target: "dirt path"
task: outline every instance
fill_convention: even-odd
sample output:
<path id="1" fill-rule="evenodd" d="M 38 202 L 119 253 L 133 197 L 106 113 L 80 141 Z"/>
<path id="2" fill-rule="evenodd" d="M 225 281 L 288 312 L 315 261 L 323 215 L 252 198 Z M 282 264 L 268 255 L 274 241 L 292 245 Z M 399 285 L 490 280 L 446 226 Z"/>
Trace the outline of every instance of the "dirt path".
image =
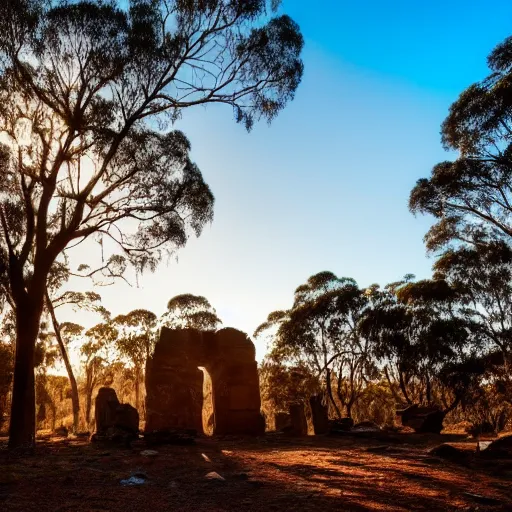
<path id="1" fill-rule="evenodd" d="M 192 446 L 164 446 L 156 448 L 159 454 L 146 458 L 139 453 L 146 448 L 142 445 L 130 450 L 107 448 L 67 439 L 39 441 L 37 456 L 20 459 L 11 458 L 4 449 L 0 449 L 0 511 L 70 512 L 249 511 L 327 511 L 334 510 L 373 511 L 512 510 L 512 467 L 468 467 L 451 464 L 429 456 L 427 450 L 429 443 L 417 445 L 402 444 L 385 447 L 374 441 L 349 438 L 328 438 L 312 437 L 296 440 L 270 436 L 257 440 L 225 439 L 202 439 Z M 141 486 L 124 487 L 119 482 L 135 473 L 147 476 L 146 482 Z M 465 492 L 482 495 L 497 500 L 492 504 L 483 504 Z M 214 470 L 226 480 L 207 480 L 204 475 Z"/>

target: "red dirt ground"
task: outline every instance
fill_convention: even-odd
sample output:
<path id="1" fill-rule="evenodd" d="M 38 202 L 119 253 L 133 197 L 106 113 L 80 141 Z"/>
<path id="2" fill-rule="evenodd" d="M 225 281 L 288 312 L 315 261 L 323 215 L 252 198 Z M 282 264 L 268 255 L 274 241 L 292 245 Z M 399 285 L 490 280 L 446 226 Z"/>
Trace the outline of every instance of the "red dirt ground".
<path id="1" fill-rule="evenodd" d="M 452 438 L 439 436 L 426 439 L 409 434 L 405 442 L 390 444 L 384 452 L 383 441 L 348 438 L 311 437 L 292 439 L 276 435 L 258 439 L 214 438 L 201 439 L 193 446 L 157 446 L 158 455 L 148 458 L 139 454 L 145 447 L 141 444 L 130 449 L 114 448 L 90 444 L 85 441 L 62 438 L 39 440 L 36 455 L 22 458 L 9 455 L 5 448 L 5 439 L 0 440 L 0 511 L 66 512 L 253 511 L 402 511 L 489 510 L 512 511 L 512 464 L 476 461 L 464 466 L 452 464 L 428 455 L 427 449 Z M 143 471 L 148 478 L 145 484 L 137 487 L 122 487 L 119 482 L 135 471 Z M 481 504 L 477 497 L 465 495 L 466 491 L 498 500 L 493 504 Z M 207 480 L 204 475 L 214 470 L 224 477 L 225 481 Z M 475 448 L 473 443 L 466 448 Z"/>

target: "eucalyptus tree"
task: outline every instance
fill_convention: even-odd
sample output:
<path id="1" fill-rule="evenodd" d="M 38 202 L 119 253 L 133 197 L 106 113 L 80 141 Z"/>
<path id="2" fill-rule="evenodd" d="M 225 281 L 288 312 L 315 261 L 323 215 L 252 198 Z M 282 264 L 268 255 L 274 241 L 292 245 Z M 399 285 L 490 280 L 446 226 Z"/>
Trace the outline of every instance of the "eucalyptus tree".
<path id="1" fill-rule="evenodd" d="M 8 409 L 8 400 L 12 383 L 13 371 L 13 360 L 14 360 L 12 348 L 9 343 L 2 340 L 0 340 L 0 430 L 2 429 Z"/>
<path id="2" fill-rule="evenodd" d="M 197 236 L 213 214 L 213 195 L 189 155 L 190 145 L 183 133 L 168 130 L 168 123 L 178 120 L 185 108 L 212 103 L 229 105 L 237 120 L 249 128 L 260 118 L 272 120 L 294 95 L 304 70 L 300 57 L 304 41 L 297 26 L 287 15 L 274 15 L 278 2 L 235 0 L 188 1 L 180 0 L 3 0 L 0 4 L 0 138 L 4 143 L 0 148 L 0 270 L 16 315 L 16 349 L 9 447 L 34 446 L 35 424 L 34 377 L 34 352 L 50 269 L 63 253 L 92 236 L 99 238 L 105 248 L 140 268 L 154 268 L 165 252 L 183 246 L 193 231 Z"/>
<path id="3" fill-rule="evenodd" d="M 484 357 L 488 355 L 493 364 L 489 366 L 488 381 L 495 381 L 495 387 L 502 390 L 501 394 L 507 401 L 512 401 L 512 258 L 512 248 L 504 241 L 497 241 L 470 247 L 461 247 L 447 251 L 438 258 L 434 265 L 435 276 L 448 282 L 452 288 L 456 289 L 462 304 L 461 312 L 470 321 L 474 334 L 480 338 Z"/>
<path id="4" fill-rule="evenodd" d="M 457 292 L 445 280 L 425 280 L 413 282 L 407 279 L 387 286 L 384 290 L 373 288 L 372 306 L 367 309 L 359 327 L 364 334 L 372 340 L 373 356 L 384 365 L 384 371 L 391 387 L 397 381 L 404 402 L 408 404 L 418 403 L 423 405 L 440 406 L 447 412 L 455 408 L 482 372 L 477 361 L 479 340 L 472 329 L 471 320 L 461 315 Z"/>
<path id="5" fill-rule="evenodd" d="M 413 212 L 427 213 L 435 217 L 436 222 L 426 236 L 427 247 L 432 250 L 457 242 L 473 244 L 496 240 L 511 241 L 512 230 L 512 39 L 509 37 L 492 51 L 488 58 L 490 73 L 485 79 L 468 87 L 451 106 L 449 113 L 442 126 L 442 141 L 446 149 L 458 152 L 456 160 L 441 162 L 433 168 L 430 177 L 419 180 L 410 195 L 410 207 Z"/>
<path id="6" fill-rule="evenodd" d="M 116 346 L 121 356 L 127 358 L 133 366 L 134 372 L 135 394 L 135 407 L 139 410 L 140 402 L 140 386 L 145 366 L 153 351 L 157 335 L 157 316 L 150 311 L 142 309 L 137 309 L 125 315 L 120 315 L 114 318 L 112 323 L 118 331 L 118 335 L 116 339 Z"/>
<path id="7" fill-rule="evenodd" d="M 45 295 L 45 310 L 50 318 L 53 330 L 68 377 L 70 383 L 73 417 L 73 430 L 78 432 L 79 426 L 80 402 L 78 386 L 70 360 L 68 352 L 68 345 L 73 341 L 79 341 L 84 330 L 82 326 L 72 322 L 60 322 L 58 318 L 58 311 L 62 308 L 68 307 L 75 311 L 82 310 L 95 312 L 103 316 L 107 314 L 106 310 L 101 304 L 101 296 L 94 291 L 78 292 L 70 290 L 63 291 L 62 288 L 73 274 L 66 263 L 55 262 L 48 276 Z"/>
<path id="8" fill-rule="evenodd" d="M 85 332 L 85 343 L 82 344 L 80 351 L 83 358 L 84 372 L 85 381 L 84 385 L 85 399 L 85 417 L 86 425 L 90 425 L 91 419 L 92 396 L 95 388 L 101 381 L 107 369 L 108 365 L 112 363 L 112 359 L 111 355 L 118 337 L 118 331 L 110 321 L 105 321 L 94 326 Z"/>
<path id="9" fill-rule="evenodd" d="M 205 331 L 216 330 L 222 322 L 217 315 L 216 311 L 205 297 L 191 294 L 181 294 L 170 299 L 167 305 L 167 311 L 161 316 L 161 324 L 168 327 L 175 328 L 192 328 Z"/>
<path id="10" fill-rule="evenodd" d="M 359 288 L 354 280 L 347 278 L 339 278 L 330 272 L 321 272 L 309 278 L 307 282 L 296 289 L 292 308 L 285 311 L 276 311 L 269 314 L 267 321 L 260 325 L 254 334 L 256 337 L 265 332 L 270 333 L 271 341 L 270 359 L 293 366 L 305 365 L 310 371 L 323 378 L 324 388 L 331 405 L 340 418 L 342 413 L 335 398 L 332 383 L 337 380 L 336 392 L 348 415 L 361 390 L 370 364 L 368 341 L 358 332 L 358 324 L 367 304 L 365 292 Z"/>
<path id="11" fill-rule="evenodd" d="M 290 366 L 274 360 L 267 356 L 259 367 L 259 376 L 263 410 L 270 415 L 279 412 L 288 412 L 289 406 L 293 403 L 302 401 L 306 403 L 312 395 L 321 391 L 320 381 L 317 375 L 312 373 L 304 364 L 297 366 Z"/>

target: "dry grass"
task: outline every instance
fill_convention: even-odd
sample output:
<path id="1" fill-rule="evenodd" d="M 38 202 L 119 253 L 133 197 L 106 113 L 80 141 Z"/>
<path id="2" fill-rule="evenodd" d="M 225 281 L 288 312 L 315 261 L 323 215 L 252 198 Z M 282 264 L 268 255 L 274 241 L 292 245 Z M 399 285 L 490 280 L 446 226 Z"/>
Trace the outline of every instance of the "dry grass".
<path id="1" fill-rule="evenodd" d="M 26 458 L 13 458 L 4 449 L 0 450 L 0 510 L 25 512 L 174 511 L 231 511 L 346 510 L 427 511 L 458 510 L 512 510 L 512 465 L 498 465 L 475 461 L 468 466 L 454 465 L 429 456 L 427 449 L 450 437 L 435 436 L 427 438 L 409 435 L 383 448 L 382 441 L 348 438 L 309 437 L 302 439 L 289 439 L 274 434 L 260 439 L 201 439 L 195 446 L 168 446 L 157 448 L 159 455 L 150 458 L 141 456 L 142 444 L 130 450 L 107 448 L 72 439 L 44 439 L 39 441 L 37 455 Z M 147 483 L 139 487 L 122 487 L 119 482 L 138 469 L 148 475 Z M 482 494 L 500 501 L 495 505 L 481 505 L 464 492 Z M 225 482 L 209 481 L 203 477 L 212 470 L 225 477 Z M 470 450 L 474 443 L 466 446 Z"/>

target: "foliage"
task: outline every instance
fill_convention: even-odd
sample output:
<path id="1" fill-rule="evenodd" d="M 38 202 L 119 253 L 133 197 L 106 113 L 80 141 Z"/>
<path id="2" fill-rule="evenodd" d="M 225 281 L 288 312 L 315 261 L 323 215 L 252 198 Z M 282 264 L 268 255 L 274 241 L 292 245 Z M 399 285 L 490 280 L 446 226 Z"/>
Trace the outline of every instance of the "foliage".
<path id="1" fill-rule="evenodd" d="M 459 152 L 457 159 L 440 163 L 433 168 L 430 177 L 419 180 L 410 195 L 410 207 L 413 212 L 427 213 L 435 217 L 436 222 L 426 236 L 427 247 L 431 250 L 448 246 L 453 242 L 477 244 L 502 240 L 509 241 L 512 233 L 512 148 L 511 144 L 512 126 L 512 38 L 508 38 L 492 51 L 487 61 L 491 72 L 486 79 L 467 88 L 452 105 L 448 116 L 442 126 L 442 140 L 445 148 Z"/>
<path id="2" fill-rule="evenodd" d="M 307 403 L 310 396 L 320 391 L 321 384 L 319 380 L 315 375 L 311 374 L 305 366 L 287 366 L 274 362 L 270 358 L 266 358 L 261 365 L 259 372 L 261 396 L 262 400 L 262 408 L 267 415 L 279 412 L 288 412 L 290 405 L 295 402 L 300 402 Z"/>
<path id="3" fill-rule="evenodd" d="M 142 379 L 142 375 L 147 361 L 151 355 L 156 341 L 156 336 L 157 318 L 155 314 L 147 310 L 139 309 L 131 312 L 126 315 L 120 315 L 113 319 L 113 324 L 118 330 L 118 335 L 115 342 L 118 350 L 121 356 L 127 358 L 134 368 L 135 398 L 135 406 L 138 410 L 140 406 L 140 384 Z"/>
<path id="4" fill-rule="evenodd" d="M 373 352 L 376 358 L 385 364 L 385 374 L 390 382 L 397 381 L 404 401 L 409 404 L 416 403 L 442 406 L 449 410 L 458 404 L 473 381 L 481 373 L 478 365 L 471 364 L 478 348 L 478 340 L 473 336 L 470 321 L 458 313 L 456 292 L 443 280 L 423 280 L 418 282 L 404 281 L 393 283 L 383 290 L 373 289 L 373 307 L 368 309 L 360 327 L 361 331 L 373 340 Z"/>
<path id="5" fill-rule="evenodd" d="M 237 120 L 248 128 L 261 117 L 271 121 L 293 96 L 302 76 L 302 37 L 296 24 L 287 16 L 267 16 L 267 2 L 246 0 L 195 2 L 174 0 L 85 1 L 7 0 L 0 3 L 0 134 L 5 142 L 0 148 L 0 281 L 19 318 L 9 446 L 33 448 L 35 428 L 33 355 L 50 272 L 55 262 L 63 260 L 65 252 L 93 235 L 109 253 L 105 259 L 122 270 L 128 260 L 139 270 L 153 269 L 165 253 L 184 246 L 191 233 L 198 235 L 213 215 L 213 196 L 196 165 L 189 159 L 190 143 L 180 131 L 165 131 L 167 122 L 177 120 L 186 107 L 216 103 L 231 105 Z M 90 275 L 96 271 L 81 267 Z"/>
<path id="6" fill-rule="evenodd" d="M 194 328 L 199 330 L 208 331 L 216 330 L 222 322 L 208 300 L 204 297 L 191 294 L 182 294 L 174 297 L 169 300 L 166 313 L 161 318 L 162 325 L 173 328 Z"/>
<path id="7" fill-rule="evenodd" d="M 276 311 L 269 314 L 267 321 L 256 328 L 255 337 L 270 331 L 272 344 L 269 357 L 276 362 L 305 367 L 310 372 L 318 377 L 322 376 L 326 392 L 332 405 L 340 417 L 342 416 L 332 390 L 332 380 L 335 379 L 337 398 L 346 409 L 348 416 L 362 389 L 364 381 L 375 372 L 370 358 L 368 339 L 360 335 L 357 329 L 358 323 L 368 304 L 368 300 L 364 290 L 359 289 L 354 280 L 347 278 L 339 278 L 330 272 L 321 272 L 309 278 L 307 282 L 296 289 L 294 302 L 292 308 L 286 311 Z"/>
<path id="8" fill-rule="evenodd" d="M 3 426 L 8 409 L 9 397 L 13 374 L 13 370 L 14 356 L 11 345 L 0 340 L 0 432 Z"/>
<path id="9" fill-rule="evenodd" d="M 97 386 L 108 378 L 109 374 L 109 363 L 112 350 L 118 336 L 118 330 L 110 323 L 101 323 L 92 327 L 85 333 L 86 341 L 81 347 L 81 354 L 83 358 L 84 374 L 84 379 L 83 388 L 86 400 L 85 409 L 85 422 L 88 426 L 91 421 L 92 395 Z"/>

